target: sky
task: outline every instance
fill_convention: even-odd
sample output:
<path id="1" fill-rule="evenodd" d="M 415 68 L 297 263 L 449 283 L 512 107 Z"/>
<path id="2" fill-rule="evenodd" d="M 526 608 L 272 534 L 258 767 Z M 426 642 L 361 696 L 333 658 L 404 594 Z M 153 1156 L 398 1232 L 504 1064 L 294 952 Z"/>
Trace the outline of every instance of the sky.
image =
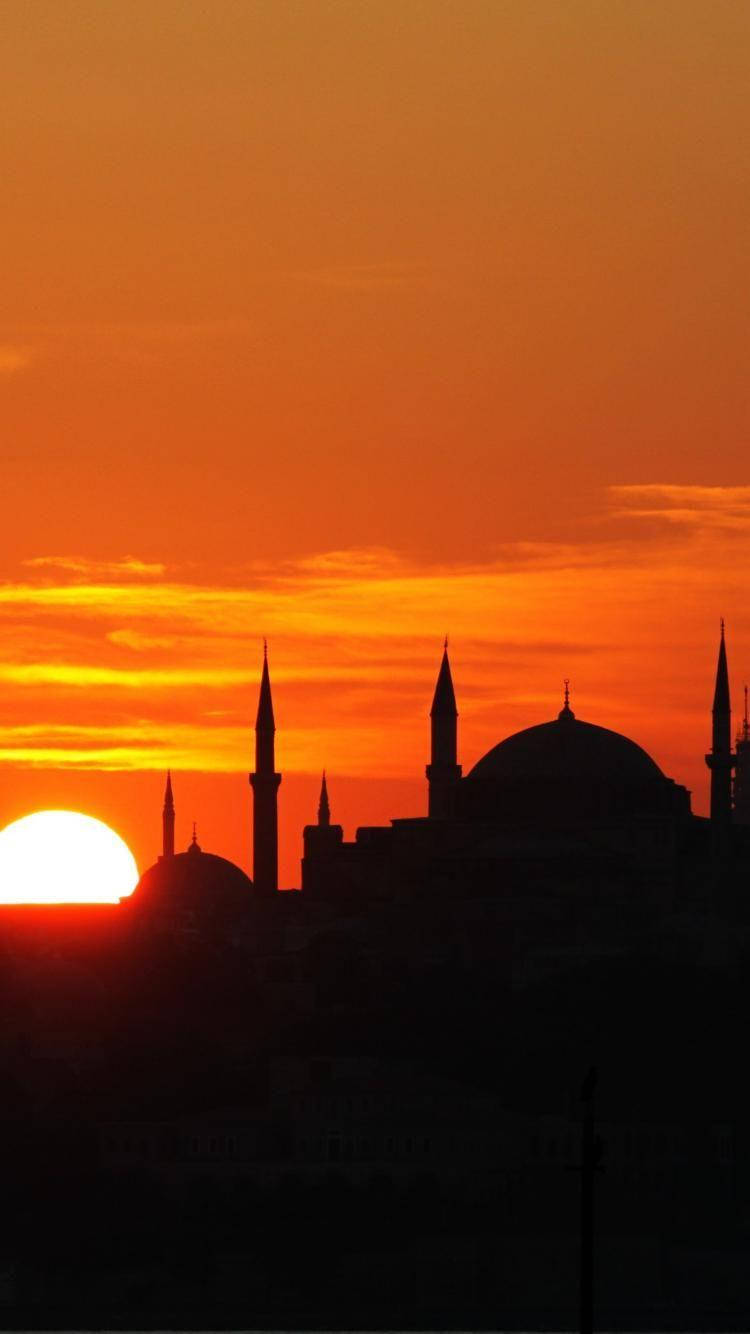
<path id="1" fill-rule="evenodd" d="M 3 295 L 0 311 L 0 825 L 43 806 L 69 806 L 110 821 L 145 868 L 158 852 L 164 770 L 173 768 L 179 846 L 196 820 L 201 844 L 249 867 L 252 736 L 264 636 L 268 638 L 278 734 L 282 883 L 298 885 L 302 825 L 314 818 L 321 769 L 327 768 L 333 814 L 346 828 L 425 810 L 429 707 L 444 635 L 449 633 L 465 770 L 505 734 L 555 715 L 567 676 L 577 716 L 630 734 L 706 809 L 710 705 L 720 615 L 725 617 L 736 716 L 750 663 L 745 583 L 750 554 L 747 354 L 750 319 L 750 6 L 739 0 L 106 0 L 13 0 L 3 8 L 0 51 Z"/>

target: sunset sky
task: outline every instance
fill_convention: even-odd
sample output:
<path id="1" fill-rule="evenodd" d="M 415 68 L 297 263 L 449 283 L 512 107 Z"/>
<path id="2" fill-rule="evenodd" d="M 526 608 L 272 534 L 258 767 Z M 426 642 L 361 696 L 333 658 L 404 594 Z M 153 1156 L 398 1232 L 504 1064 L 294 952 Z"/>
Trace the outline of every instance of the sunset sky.
<path id="1" fill-rule="evenodd" d="M 736 717 L 750 669 L 750 511 L 748 351 L 750 347 L 750 6 L 743 0 L 25 0 L 2 7 L 0 56 L 3 288 L 0 316 L 2 539 L 0 546 L 0 825 L 43 806 L 70 806 L 106 820 L 128 841 L 142 869 L 158 854 L 163 771 L 173 767 L 179 847 L 196 819 L 202 845 L 249 866 L 252 736 L 264 636 L 268 637 L 278 736 L 283 884 L 298 884 L 302 825 L 314 817 L 321 768 L 328 770 L 333 817 L 346 827 L 426 810 L 427 717 L 444 634 L 450 635 L 464 769 L 505 734 L 555 715 L 567 675 L 577 716 L 630 734 L 706 808 L 711 693 L 720 615 L 725 615 Z"/>

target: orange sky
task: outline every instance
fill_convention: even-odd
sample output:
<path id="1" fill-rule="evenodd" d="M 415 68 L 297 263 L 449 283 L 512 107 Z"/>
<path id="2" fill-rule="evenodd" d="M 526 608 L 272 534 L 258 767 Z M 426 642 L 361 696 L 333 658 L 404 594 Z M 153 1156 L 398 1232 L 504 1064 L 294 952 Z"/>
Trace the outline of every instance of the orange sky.
<path id="1" fill-rule="evenodd" d="M 0 823 L 43 805 L 72 805 L 113 822 L 144 866 L 157 851 L 162 769 L 173 764 L 180 842 L 196 816 L 204 845 L 248 863 L 250 795 L 247 784 L 262 635 L 268 634 L 279 736 L 284 883 L 297 883 L 301 824 L 314 814 L 318 770 L 329 769 L 333 810 L 347 825 L 423 809 L 428 707 L 444 631 L 451 632 L 465 766 L 507 732 L 553 715 L 567 674 L 579 716 L 629 732 L 705 806 L 708 723 L 718 615 L 727 616 L 736 705 L 750 658 L 744 582 L 750 548 L 750 489 L 747 469 L 750 224 L 750 7 L 736 0 L 273 0 L 27 0 L 4 9 L 1 63 L 4 281 L 0 323 L 0 396 L 3 538 L 0 560 Z"/>

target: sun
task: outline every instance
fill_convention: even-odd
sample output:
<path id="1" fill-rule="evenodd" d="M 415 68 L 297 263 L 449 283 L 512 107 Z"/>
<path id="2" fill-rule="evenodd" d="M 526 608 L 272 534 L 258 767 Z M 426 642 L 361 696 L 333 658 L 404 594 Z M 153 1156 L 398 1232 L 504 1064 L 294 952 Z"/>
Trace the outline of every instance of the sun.
<path id="1" fill-rule="evenodd" d="M 46 810 L 25 816 L 6 826 L 0 833 L 0 904 L 82 903 L 114 903 L 133 892 L 138 880 L 138 871 L 133 855 L 121 837 L 102 821 L 81 813 L 62 810 Z"/>

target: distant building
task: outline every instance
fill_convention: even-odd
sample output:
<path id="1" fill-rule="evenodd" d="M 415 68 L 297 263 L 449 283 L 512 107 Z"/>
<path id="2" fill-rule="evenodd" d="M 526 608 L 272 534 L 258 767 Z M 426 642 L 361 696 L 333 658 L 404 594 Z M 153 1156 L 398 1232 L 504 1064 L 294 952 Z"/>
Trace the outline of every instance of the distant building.
<path id="1" fill-rule="evenodd" d="M 458 709 L 446 641 L 430 712 L 431 748 L 427 769 L 427 816 L 392 820 L 389 826 L 361 827 L 350 842 L 332 819 L 327 780 L 323 773 L 317 822 L 304 827 L 301 894 L 278 894 L 277 795 L 282 776 L 275 771 L 275 728 L 268 655 L 264 652 L 256 727 L 256 768 L 250 779 L 253 792 L 253 880 L 231 862 L 201 850 L 195 835 L 187 851 L 175 854 L 173 782 L 168 774 L 164 801 L 162 856 L 142 876 L 131 903 L 139 918 L 196 934 L 212 927 L 236 930 L 271 913 L 284 900 L 282 955 L 293 935 L 298 945 L 330 930 L 337 914 L 367 916 L 368 904 L 433 905 L 425 936 L 440 952 L 440 930 L 453 947 L 458 932 L 471 956 L 499 950 L 499 937 L 471 924 L 489 912 L 504 922 L 503 954 L 512 938 L 517 978 L 522 974 L 518 955 L 535 939 L 537 966 L 566 967 L 572 951 L 601 955 L 594 923 L 609 912 L 651 916 L 710 901 L 717 895 L 717 871 L 733 851 L 745 849 L 741 826 L 750 825 L 750 744 L 747 719 L 733 752 L 726 645 L 722 623 L 713 707 L 712 749 L 705 758 L 711 773 L 711 821 L 692 815 L 689 791 L 669 777 L 637 743 L 616 732 L 576 717 L 567 681 L 561 709 L 554 719 L 529 727 L 493 745 L 465 776 L 458 761 Z M 575 942 L 560 926 L 560 918 L 575 909 L 579 926 Z"/>

